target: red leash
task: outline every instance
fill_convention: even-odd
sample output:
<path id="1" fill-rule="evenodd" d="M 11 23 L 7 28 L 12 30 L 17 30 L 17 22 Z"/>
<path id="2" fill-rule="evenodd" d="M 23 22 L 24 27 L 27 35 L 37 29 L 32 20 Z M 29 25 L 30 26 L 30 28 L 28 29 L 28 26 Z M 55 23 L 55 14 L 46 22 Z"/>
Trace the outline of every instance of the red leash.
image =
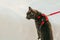
<path id="1" fill-rule="evenodd" d="M 60 13 L 60 11 L 59 11 L 52 13 L 46 16 L 52 16 L 52 15 Z"/>
<path id="2" fill-rule="evenodd" d="M 60 11 L 59 11 L 52 13 L 46 16 L 45 14 L 42 14 L 42 16 L 44 16 L 46 20 L 47 21 L 48 21 L 48 17 L 47 16 L 52 16 L 52 15 L 60 13 Z M 44 24 L 44 21 L 42 19 L 41 26 Z M 42 17 L 40 16 L 36 17 L 39 19 Z"/>

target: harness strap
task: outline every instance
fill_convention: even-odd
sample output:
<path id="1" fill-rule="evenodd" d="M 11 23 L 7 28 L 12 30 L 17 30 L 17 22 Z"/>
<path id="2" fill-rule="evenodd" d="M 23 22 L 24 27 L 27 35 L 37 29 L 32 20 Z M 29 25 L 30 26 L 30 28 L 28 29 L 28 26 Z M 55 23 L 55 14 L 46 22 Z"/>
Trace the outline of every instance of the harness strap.
<path id="1" fill-rule="evenodd" d="M 43 18 L 44 16 L 47 22 L 48 21 L 48 17 L 44 14 L 42 14 Z"/>
<path id="2" fill-rule="evenodd" d="M 60 11 L 59 11 L 52 13 L 46 16 L 47 15 L 43 14 L 41 15 L 43 16 L 39 16 L 36 18 L 41 19 L 39 18 L 44 17 L 45 19 L 45 20 L 44 22 L 44 19 L 42 20 L 40 25 L 42 26 L 45 22 L 45 21 L 46 21 L 47 22 L 48 21 L 48 17 L 47 16 L 52 16 L 52 15 L 60 13 Z"/>
<path id="3" fill-rule="evenodd" d="M 48 18 L 45 14 L 41 14 L 43 15 L 36 17 L 39 19 L 42 17 L 44 17 L 47 23 L 48 19 Z M 40 25 L 43 25 L 45 23 L 44 19 L 43 19 Z"/>

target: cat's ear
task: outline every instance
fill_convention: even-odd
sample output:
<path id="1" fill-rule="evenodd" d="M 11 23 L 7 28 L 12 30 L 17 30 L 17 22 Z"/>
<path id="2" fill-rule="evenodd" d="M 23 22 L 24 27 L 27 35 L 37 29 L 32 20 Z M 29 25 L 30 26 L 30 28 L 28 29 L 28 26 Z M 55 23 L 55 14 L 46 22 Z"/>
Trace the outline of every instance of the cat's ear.
<path id="1" fill-rule="evenodd" d="M 29 10 L 32 10 L 31 6 L 30 8 L 29 6 Z"/>
<path id="2" fill-rule="evenodd" d="M 36 13 L 37 13 L 37 10 L 35 10 L 30 7 L 29 6 L 29 11 Z"/>

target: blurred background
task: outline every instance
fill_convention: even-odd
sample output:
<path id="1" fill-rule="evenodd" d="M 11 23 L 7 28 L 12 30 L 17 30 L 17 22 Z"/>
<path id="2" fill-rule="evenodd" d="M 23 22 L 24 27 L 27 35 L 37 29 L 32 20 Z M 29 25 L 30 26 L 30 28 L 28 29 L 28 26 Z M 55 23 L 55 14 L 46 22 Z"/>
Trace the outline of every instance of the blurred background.
<path id="1" fill-rule="evenodd" d="M 60 0 L 0 0 L 0 40 L 37 40 L 37 38 L 38 38 L 36 29 L 35 25 L 34 20 L 27 20 L 26 17 L 26 13 L 28 10 L 29 5 L 31 8 L 32 6 L 32 8 L 37 10 L 47 15 L 53 12 L 58 11 L 60 10 Z M 57 15 L 50 16 L 48 17 L 50 22 L 51 22 L 53 32 L 54 40 L 60 40 L 60 17 L 59 19 L 60 15 L 60 14 L 55 14 Z"/>

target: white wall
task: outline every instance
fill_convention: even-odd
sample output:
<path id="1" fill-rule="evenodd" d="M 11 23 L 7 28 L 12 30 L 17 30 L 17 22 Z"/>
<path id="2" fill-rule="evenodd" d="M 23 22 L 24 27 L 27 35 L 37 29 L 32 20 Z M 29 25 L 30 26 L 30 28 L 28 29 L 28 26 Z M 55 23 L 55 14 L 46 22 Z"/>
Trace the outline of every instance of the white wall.
<path id="1" fill-rule="evenodd" d="M 34 21 L 35 20 L 28 20 L 24 17 L 26 17 L 26 13 L 28 10 L 29 5 L 30 6 L 34 9 L 36 9 L 42 12 L 43 13 L 45 13 L 47 15 L 55 11 L 56 11 L 60 10 L 59 6 L 60 8 L 60 0 L 48 0 L 50 1 L 46 0 L 0 0 L 0 40 L 37 40 L 37 35 L 35 26 Z M 52 25 L 54 37 L 54 40 L 60 40 L 60 30 L 59 32 L 60 28 L 60 17 L 59 19 L 60 15 L 60 14 L 56 14 L 58 15 L 50 16 L 49 19 Z"/>

